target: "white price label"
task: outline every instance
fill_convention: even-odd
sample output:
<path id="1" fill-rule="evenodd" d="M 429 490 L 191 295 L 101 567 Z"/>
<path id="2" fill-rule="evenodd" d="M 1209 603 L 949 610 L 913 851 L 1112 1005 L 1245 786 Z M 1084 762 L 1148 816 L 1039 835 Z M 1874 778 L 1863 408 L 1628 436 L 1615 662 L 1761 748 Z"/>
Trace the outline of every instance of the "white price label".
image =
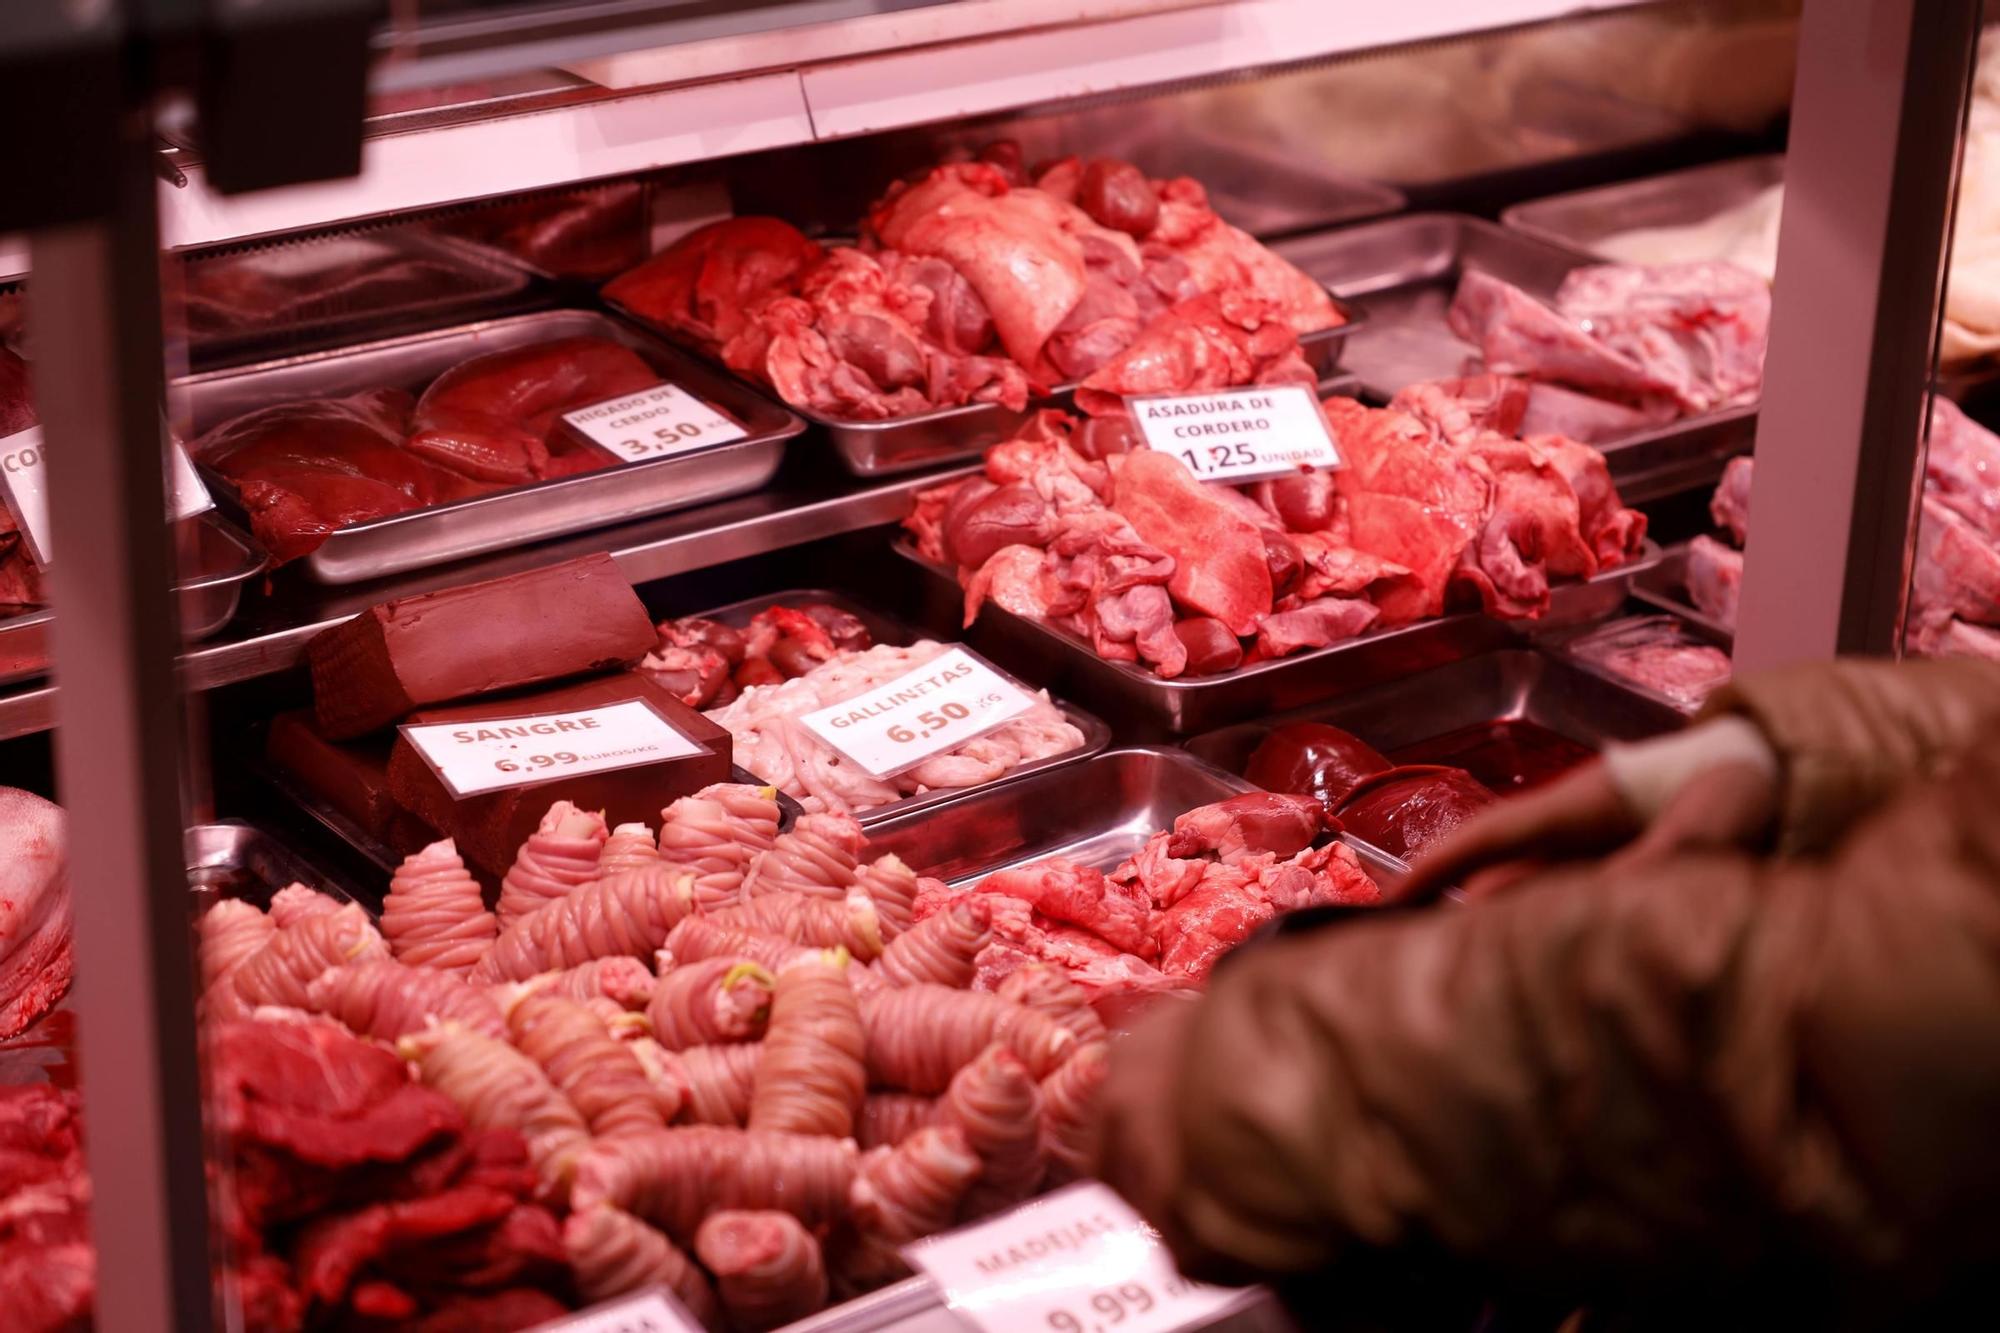
<path id="1" fill-rule="evenodd" d="M 703 1326 L 661 1290 L 653 1289 L 629 1295 L 572 1316 L 538 1326 L 536 1333 L 705 1333 Z"/>
<path id="2" fill-rule="evenodd" d="M 1156 1234 L 1106 1185 L 1083 1181 L 990 1220 L 914 1244 L 903 1251 L 905 1259 L 943 1290 L 948 1306 L 987 1333 L 1165 1333 L 1204 1320 L 1244 1297 L 1242 1292 L 1194 1283 L 1180 1276 Z"/>
<path id="3" fill-rule="evenodd" d="M 1201 481 L 1235 482 L 1281 475 L 1303 469 L 1332 469 L 1344 464 L 1312 389 L 1302 385 L 1282 385 L 1196 394 L 1129 399 L 1128 406 L 1149 447 L 1179 457 Z"/>
<path id="4" fill-rule="evenodd" d="M 594 708 L 451 723 L 404 725 L 399 729 L 457 798 L 584 774 L 626 768 L 701 753 L 703 749 L 667 721 L 648 701 L 636 699 Z"/>
<path id="5" fill-rule="evenodd" d="M 988 732 L 1034 707 L 1036 698 L 963 647 L 955 647 L 875 689 L 799 717 L 801 724 L 873 777 L 887 778 Z"/>
<path id="6" fill-rule="evenodd" d="M 747 430 L 712 407 L 675 385 L 661 385 L 564 414 L 564 420 L 599 446 L 628 461 L 646 461 L 744 438 Z"/>
<path id="7" fill-rule="evenodd" d="M 0 439 L 0 488 L 4 488 L 5 500 L 29 543 L 30 551 L 37 564 L 46 568 L 52 559 L 52 533 L 48 507 L 45 454 L 41 427 L 33 427 Z M 170 511 L 176 522 L 212 508 L 213 501 L 182 446 L 176 441 L 170 443 Z"/>

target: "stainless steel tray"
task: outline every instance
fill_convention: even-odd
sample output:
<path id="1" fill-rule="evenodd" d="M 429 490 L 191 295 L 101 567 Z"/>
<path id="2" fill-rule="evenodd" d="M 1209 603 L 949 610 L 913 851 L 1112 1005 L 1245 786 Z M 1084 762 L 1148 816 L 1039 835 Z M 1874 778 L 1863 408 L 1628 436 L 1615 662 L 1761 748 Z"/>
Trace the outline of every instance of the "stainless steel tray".
<path id="1" fill-rule="evenodd" d="M 473 356 L 571 336 L 596 336 L 621 342 L 640 354 L 663 376 L 739 420 L 751 432 L 746 439 L 656 460 L 625 464 L 346 526 L 300 562 L 316 580 L 337 585 L 372 579 L 754 491 L 769 482 L 781 462 L 785 442 L 804 428 L 797 416 L 665 342 L 595 310 L 556 310 L 481 321 L 447 329 L 187 377 L 172 385 L 177 412 L 196 435 L 247 411 L 296 398 L 343 395 L 388 386 L 420 390 L 440 373 Z M 209 471 L 210 484 L 221 496 L 234 496 L 227 481 Z"/>
<path id="2" fill-rule="evenodd" d="M 1665 549 L 1659 562 L 1635 581 L 1631 596 L 1634 601 L 1674 615 L 1700 630 L 1705 638 L 1733 653 L 1734 627 L 1711 617 L 1694 606 L 1687 591 L 1686 572 L 1689 550 L 1684 543 Z"/>
<path id="3" fill-rule="evenodd" d="M 1019 766 L 996 779 L 973 788 L 947 789 L 907 797 L 856 815 L 858 822 L 869 829 L 913 811 L 925 810 L 970 791 L 984 792 L 1055 768 L 1083 761 L 1105 750 L 1112 740 L 1111 728 L 1093 714 L 1052 695 L 1052 703 L 1084 734 L 1081 746 L 1068 752 Z M 745 626 L 758 613 L 773 605 L 818 602 L 834 605 L 858 617 L 878 643 L 907 645 L 930 635 L 839 592 L 822 589 L 798 589 L 762 595 L 708 611 L 690 613 L 738 627 Z"/>
<path id="4" fill-rule="evenodd" d="M 185 306 L 169 303 L 170 316 L 181 313 L 192 359 L 204 365 L 267 358 L 276 348 L 326 344 L 383 331 L 468 318 L 514 301 L 528 289 L 532 275 L 468 246 L 404 229 L 372 234 L 325 238 L 307 243 L 252 247 L 186 261 L 184 272 L 190 282 L 197 272 L 235 265 L 291 266 L 299 279 L 339 264 L 378 260 L 385 265 L 411 260 L 431 265 L 441 280 L 436 289 L 389 302 L 359 305 L 351 309 L 326 309 L 286 322 L 275 313 L 233 329 L 197 328 L 185 321 Z"/>
<path id="5" fill-rule="evenodd" d="M 972 882 L 1005 868 L 1058 856 L 1103 870 L 1119 864 L 1188 810 L 1257 789 L 1243 780 L 1181 749 L 1146 746 L 1109 750 L 1081 763 L 1045 772 L 1027 780 L 960 793 L 924 812 L 907 813 L 870 829 L 871 853 L 893 852 L 918 872 L 956 884 Z M 1342 835 L 1364 865 L 1377 878 L 1405 873 L 1407 866 L 1368 844 Z"/>
<path id="6" fill-rule="evenodd" d="M 1784 178 L 1784 154 L 1767 154 L 1729 160 L 1606 186 L 1569 192 L 1514 205 L 1499 215 L 1504 226 L 1540 240 L 1601 257 L 1600 242 L 1633 230 L 1698 224 L 1748 202 Z M 1693 258 L 1720 258 L 1716 255 L 1689 255 Z"/>
<path id="7" fill-rule="evenodd" d="M 1346 369 L 1360 377 L 1366 395 L 1384 403 L 1405 385 L 1462 374 L 1478 353 L 1449 330 L 1445 316 L 1463 271 L 1472 267 L 1505 280 L 1542 299 L 1551 299 L 1568 271 L 1597 261 L 1583 251 L 1531 237 L 1464 214 L 1431 213 L 1410 215 L 1296 238 L 1273 246 L 1279 254 L 1369 312 L 1369 322 L 1351 340 L 1344 357 Z M 1750 448 L 1754 438 L 1755 406 L 1739 406 L 1654 427 L 1598 445 L 1621 487 L 1630 483 L 1639 499 L 1714 481 L 1727 458 Z"/>
<path id="8" fill-rule="evenodd" d="M 1733 639 L 1699 619 L 1635 599 L 1626 606 L 1626 614 L 1598 625 L 1573 627 L 1548 634 L 1538 640 L 1539 646 L 1574 669 L 1685 716 L 1698 712 L 1704 699 L 1678 699 L 1652 689 L 1597 662 L 1575 656 L 1575 644 L 1584 638 L 1613 634 L 1647 620 L 1670 621 L 1688 642 L 1716 647 L 1733 658 Z M 1725 682 L 1720 680 L 1714 688 L 1719 689 Z"/>
<path id="9" fill-rule="evenodd" d="M 1250 718 L 1304 706 L 1513 643 L 1519 636 L 1509 625 L 1478 613 L 1461 613 L 1368 633 L 1341 644 L 1246 666 L 1218 676 L 1164 680 L 1134 665 L 1103 660 L 1080 637 L 988 603 L 962 638 L 1028 679 L 1088 703 L 1130 739 L 1147 739 L 1203 732 Z M 1585 582 L 1556 585 L 1549 614 L 1535 626 L 1564 625 L 1596 620 L 1621 606 L 1636 575 L 1659 556 L 1650 544 L 1638 560 Z M 922 572 L 925 625 L 956 625 L 962 616 L 963 597 L 953 571 L 922 559 L 905 539 L 893 548 Z"/>
<path id="10" fill-rule="evenodd" d="M 265 568 L 268 559 L 235 527 L 210 510 L 189 521 L 186 529 L 193 548 L 186 554 L 189 573 L 174 585 L 183 639 L 193 642 L 218 632 L 234 617 L 244 586 Z M 56 617 L 54 608 L 43 608 L 0 620 L 0 685 L 46 672 L 52 660 L 48 629 Z"/>
<path id="11" fill-rule="evenodd" d="M 246 823 L 227 821 L 191 826 L 184 835 L 184 853 L 190 886 L 202 908 L 219 896 L 241 899 L 267 910 L 273 895 L 280 889 L 297 881 L 347 903 L 362 901 L 350 888 L 264 830 Z"/>
<path id="12" fill-rule="evenodd" d="M 994 403 L 974 403 L 877 422 L 830 417 L 798 406 L 789 409 L 825 431 L 845 466 L 857 476 L 874 477 L 978 457 L 988 447 L 1012 437 L 1037 411 L 1047 408 L 1071 409 L 1075 385 L 1066 385 L 1046 397 L 1031 399 L 1024 410 L 1016 412 Z M 1301 351 L 1322 381 L 1332 376 L 1341 368 L 1343 346 L 1368 317 L 1363 307 L 1334 297 L 1347 323 L 1300 337 Z M 640 327 L 652 329 L 656 326 L 614 301 L 606 304 Z M 776 401 L 774 390 L 743 378 L 739 382 Z"/>
<path id="13" fill-rule="evenodd" d="M 1303 709 L 1206 733 L 1187 742 L 1187 751 L 1231 773 L 1241 773 L 1256 747 L 1273 728 L 1293 722 L 1324 722 L 1351 732 L 1387 754 L 1455 731 L 1495 721 L 1528 721 L 1595 750 L 1611 742 L 1636 741 L 1680 728 L 1684 715 L 1647 695 L 1530 648 L 1509 648 L 1427 671 Z"/>

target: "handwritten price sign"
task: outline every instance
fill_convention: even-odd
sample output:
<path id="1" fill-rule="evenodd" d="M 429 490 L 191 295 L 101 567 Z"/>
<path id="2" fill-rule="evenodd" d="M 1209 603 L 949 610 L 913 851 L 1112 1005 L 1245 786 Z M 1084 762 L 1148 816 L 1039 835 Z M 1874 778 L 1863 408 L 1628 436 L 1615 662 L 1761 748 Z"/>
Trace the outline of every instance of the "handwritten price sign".
<path id="1" fill-rule="evenodd" d="M 646 461 L 745 438 L 745 428 L 675 385 L 662 385 L 567 413 L 562 419 L 601 447 L 627 461 Z"/>
<path id="2" fill-rule="evenodd" d="M 875 689 L 800 717 L 800 723 L 860 768 L 877 778 L 891 777 L 935 755 L 956 748 L 1030 710 L 1037 698 L 969 651 L 956 646 L 932 660 Z"/>
<path id="3" fill-rule="evenodd" d="M 1312 390 L 1299 384 L 1201 394 L 1150 397 L 1130 400 L 1129 407 L 1149 447 L 1181 458 L 1199 480 L 1237 482 L 1286 474 L 1304 468 L 1338 468 L 1344 464 Z"/>
<path id="4" fill-rule="evenodd" d="M 600 707 L 564 712 L 486 719 L 474 722 L 405 725 L 399 729 L 456 798 L 485 792 L 533 784 L 567 776 L 632 767 L 698 753 L 701 748 L 668 722 L 647 701 L 636 699 Z"/>
<path id="5" fill-rule="evenodd" d="M 903 1257 L 942 1288 L 949 1306 L 986 1333 L 1164 1333 L 1201 1323 L 1243 1297 L 1243 1293 L 1194 1283 L 1180 1276 L 1154 1233 L 1107 1186 L 1084 1181 L 989 1220 L 908 1246 Z"/>

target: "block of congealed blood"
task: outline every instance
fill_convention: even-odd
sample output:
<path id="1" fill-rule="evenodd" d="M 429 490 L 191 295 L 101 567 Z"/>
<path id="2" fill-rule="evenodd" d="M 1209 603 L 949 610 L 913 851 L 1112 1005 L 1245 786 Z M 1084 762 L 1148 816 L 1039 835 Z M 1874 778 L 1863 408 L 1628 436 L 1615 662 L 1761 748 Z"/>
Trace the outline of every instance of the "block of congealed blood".
<path id="1" fill-rule="evenodd" d="M 658 635 L 643 604 L 609 555 L 598 554 L 467 586 L 381 603 L 313 638 L 306 647 L 320 733 L 331 739 L 351 738 L 394 724 L 419 708 L 536 685 L 635 663 L 658 644 Z"/>
<path id="2" fill-rule="evenodd" d="M 383 736 L 342 743 L 330 740 L 318 730 L 311 711 L 302 709 L 276 715 L 266 736 L 266 759 L 297 792 L 347 820 L 355 828 L 397 855 L 408 854 L 431 840 L 428 828 L 401 808 L 390 795 L 388 785 L 389 737 Z"/>
<path id="3" fill-rule="evenodd" d="M 602 811 L 609 825 L 637 822 L 658 825 L 661 809 L 677 798 L 731 778 L 732 741 L 729 733 L 641 674 L 618 672 L 568 684 L 419 711 L 409 716 L 391 751 L 388 770 L 390 793 L 396 802 L 442 836 L 453 837 L 466 862 L 495 875 L 503 874 L 552 803 L 566 799 L 583 810 Z M 691 752 L 623 767 L 593 767 L 605 755 L 623 748 L 615 735 L 595 730 L 575 730 L 578 718 L 641 703 L 688 741 Z M 519 738 L 518 748 L 493 751 L 513 784 L 459 796 L 439 765 L 438 745 L 450 746 L 461 732 L 467 745 L 494 745 L 494 738 Z M 409 728 L 447 726 L 427 750 L 412 741 Z"/>

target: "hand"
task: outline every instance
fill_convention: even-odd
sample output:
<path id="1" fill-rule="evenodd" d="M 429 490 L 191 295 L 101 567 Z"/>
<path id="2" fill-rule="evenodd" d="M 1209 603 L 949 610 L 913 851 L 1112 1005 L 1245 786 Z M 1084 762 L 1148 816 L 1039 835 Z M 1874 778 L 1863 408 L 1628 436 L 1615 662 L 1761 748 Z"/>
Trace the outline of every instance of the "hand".
<path id="1" fill-rule="evenodd" d="M 1462 884 L 1469 897 L 1494 892 L 1552 862 L 1601 856 L 1621 848 L 1643 832 L 1643 825 L 1622 796 L 1601 760 L 1581 768 L 1541 789 L 1503 800 L 1456 829 L 1416 859 L 1411 873 L 1387 895 L 1391 902 L 1431 902 L 1453 886 Z"/>

